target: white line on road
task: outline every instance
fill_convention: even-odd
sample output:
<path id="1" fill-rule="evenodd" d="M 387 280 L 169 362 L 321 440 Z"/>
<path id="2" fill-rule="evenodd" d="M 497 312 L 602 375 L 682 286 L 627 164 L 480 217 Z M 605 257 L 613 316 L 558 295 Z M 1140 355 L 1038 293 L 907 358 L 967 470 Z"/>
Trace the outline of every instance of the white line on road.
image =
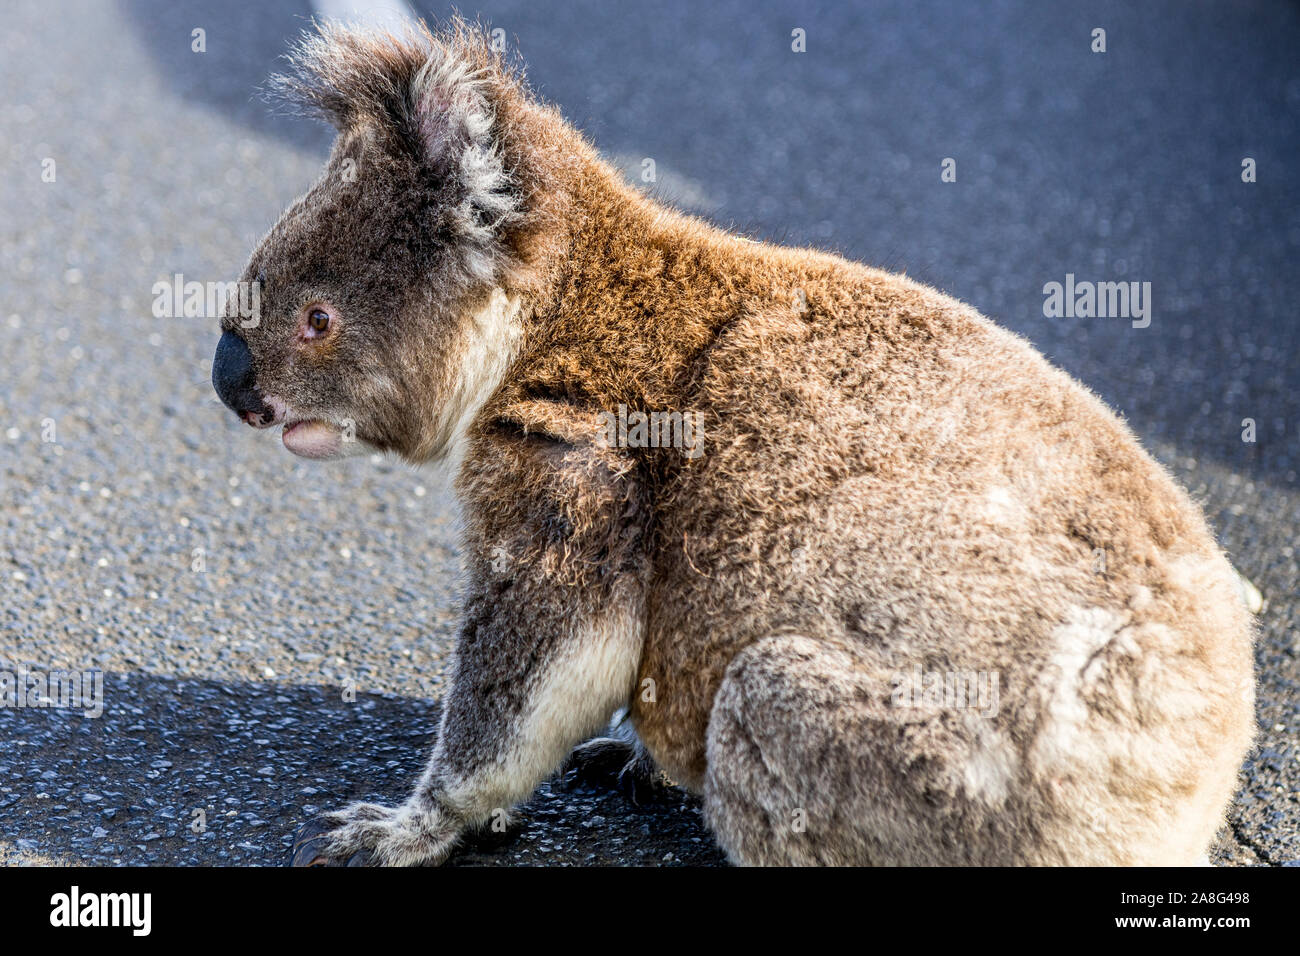
<path id="1" fill-rule="evenodd" d="M 416 20 L 415 14 L 405 0 L 312 0 L 312 6 L 320 18 L 373 27 L 395 28 Z"/>

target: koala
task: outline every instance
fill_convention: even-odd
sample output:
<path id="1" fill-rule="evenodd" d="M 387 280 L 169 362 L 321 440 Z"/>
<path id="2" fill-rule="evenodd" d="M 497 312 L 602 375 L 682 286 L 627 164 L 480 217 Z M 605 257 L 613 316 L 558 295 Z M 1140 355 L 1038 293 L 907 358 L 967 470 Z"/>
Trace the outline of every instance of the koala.
<path id="1" fill-rule="evenodd" d="M 699 795 L 711 833 L 734 864 L 1153 865 L 1201 862 L 1219 825 L 1254 733 L 1253 620 L 1237 593 L 1237 579 L 1198 508 L 1099 398 L 975 310 L 912 280 L 825 253 L 746 240 L 673 210 L 631 187 L 471 24 L 383 33 L 326 25 L 303 37 L 272 89 L 338 130 L 325 171 L 252 252 L 243 280 L 261 283 L 259 322 L 225 318 L 212 376 L 222 401 L 253 428 L 280 427 L 288 451 L 315 460 L 376 451 L 450 468 L 463 512 L 464 605 L 433 755 L 401 806 L 352 805 L 309 822 L 295 837 L 292 862 L 303 865 L 433 865 L 565 765 L 596 766 L 638 784 L 658 774 Z M 625 733 L 593 739 L 621 711 Z"/>

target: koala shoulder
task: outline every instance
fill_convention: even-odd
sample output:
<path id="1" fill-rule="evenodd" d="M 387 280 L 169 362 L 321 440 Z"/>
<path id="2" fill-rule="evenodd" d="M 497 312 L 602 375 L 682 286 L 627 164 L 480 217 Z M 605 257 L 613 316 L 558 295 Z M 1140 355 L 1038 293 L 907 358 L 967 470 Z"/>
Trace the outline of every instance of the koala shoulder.
<path id="1" fill-rule="evenodd" d="M 634 464 L 621 449 L 604 444 L 599 414 L 564 402 L 545 399 L 525 399 L 493 405 L 477 422 L 470 436 L 470 448 L 457 479 L 457 489 L 465 508 L 469 547 L 482 553 L 503 551 L 571 584 L 592 583 L 641 568 L 649 511 Z"/>

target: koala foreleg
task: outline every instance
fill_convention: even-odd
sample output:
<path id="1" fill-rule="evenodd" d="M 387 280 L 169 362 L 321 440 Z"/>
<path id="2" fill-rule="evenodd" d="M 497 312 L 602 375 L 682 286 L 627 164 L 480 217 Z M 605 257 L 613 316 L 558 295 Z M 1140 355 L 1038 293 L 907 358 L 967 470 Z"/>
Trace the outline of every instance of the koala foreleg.
<path id="1" fill-rule="evenodd" d="M 571 608 L 524 608 L 509 599 L 511 591 L 527 596 L 531 589 L 512 585 L 504 596 L 487 581 L 470 601 L 458 641 L 454 675 L 444 705 L 438 738 L 430 761 L 410 798 L 396 808 L 360 803 L 312 821 L 295 836 L 294 865 L 417 865 L 442 863 L 466 832 L 506 818 L 512 806 L 525 798 L 560 765 L 573 746 L 604 726 L 616 709 L 626 704 L 634 685 L 641 648 L 640 607 L 630 599 L 619 601 L 598 618 L 575 616 Z"/>

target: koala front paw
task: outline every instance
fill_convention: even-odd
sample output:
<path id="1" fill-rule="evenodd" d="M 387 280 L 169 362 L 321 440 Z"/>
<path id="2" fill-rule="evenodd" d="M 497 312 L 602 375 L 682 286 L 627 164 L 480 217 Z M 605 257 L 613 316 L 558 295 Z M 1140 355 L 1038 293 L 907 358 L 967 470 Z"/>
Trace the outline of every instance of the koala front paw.
<path id="1" fill-rule="evenodd" d="M 437 807 L 421 808 L 407 804 L 393 809 L 374 804 L 356 803 L 342 810 L 314 818 L 298 830 L 294 836 L 290 866 L 404 866 L 437 865 L 445 860 L 455 843 L 457 832 L 442 820 Z"/>

